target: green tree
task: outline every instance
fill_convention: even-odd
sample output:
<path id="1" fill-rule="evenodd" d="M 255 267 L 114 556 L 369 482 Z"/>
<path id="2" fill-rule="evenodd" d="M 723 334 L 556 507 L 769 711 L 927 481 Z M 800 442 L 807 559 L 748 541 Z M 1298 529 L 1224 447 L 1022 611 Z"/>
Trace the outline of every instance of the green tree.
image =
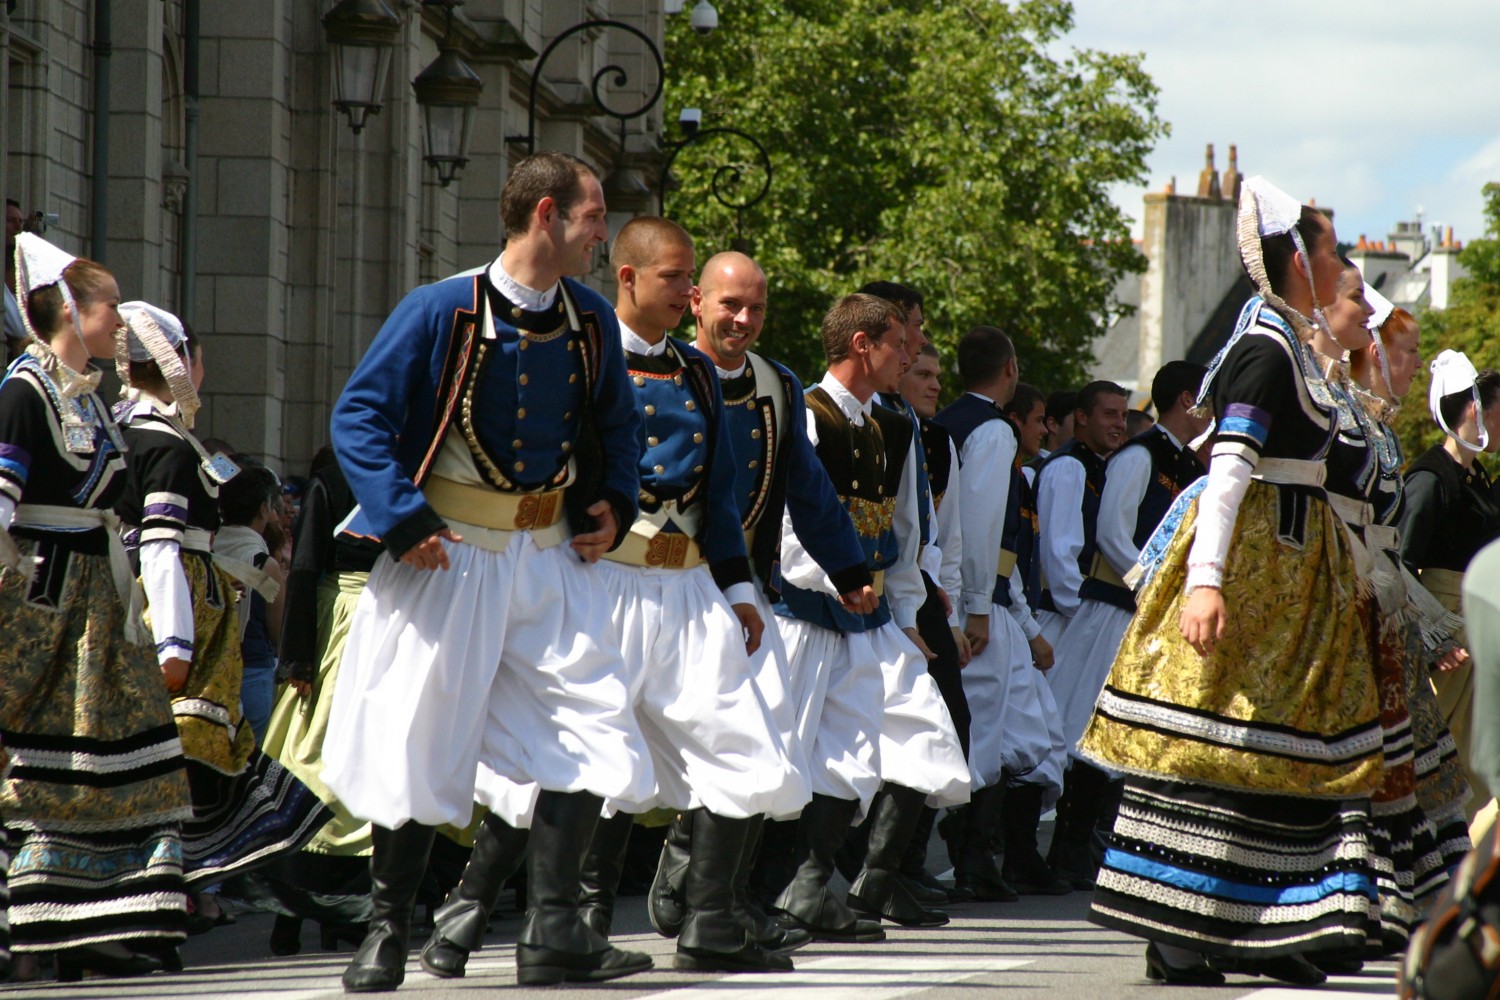
<path id="1" fill-rule="evenodd" d="M 1419 317 L 1421 350 L 1424 365 L 1414 380 L 1406 402 L 1394 420 L 1409 460 L 1444 439 L 1428 408 L 1429 372 L 1426 366 L 1445 348 L 1464 352 L 1477 369 L 1500 367 L 1500 236 L 1500 183 L 1491 182 L 1484 186 L 1486 237 L 1468 242 L 1457 258 L 1468 275 L 1454 282 L 1446 310 L 1425 309 Z M 1492 470 L 1497 467 L 1492 455 L 1483 457 Z"/>
<path id="2" fill-rule="evenodd" d="M 822 369 L 819 320 L 833 300 L 871 279 L 898 279 L 926 293 L 929 334 L 949 351 L 969 326 L 997 323 L 1016 339 L 1026 380 L 1051 388 L 1080 381 L 1091 341 L 1122 309 L 1111 297 L 1118 275 L 1145 268 L 1124 216 L 1108 197 L 1111 184 L 1144 181 L 1145 156 L 1168 127 L 1155 117 L 1156 88 L 1141 66 L 1142 56 L 1078 50 L 1064 43 L 1074 16 L 1067 0 L 723 0 L 720 31 L 706 39 L 693 38 L 675 18 L 668 41 L 667 120 L 684 107 L 702 108 L 704 129 L 726 125 L 752 134 L 768 148 L 775 173 L 769 196 L 742 214 L 725 208 L 708 195 L 716 175 L 732 196 L 735 177 L 721 168 L 737 166 L 740 198 L 761 184 L 753 153 L 725 136 L 706 138 L 679 153 L 666 209 L 700 239 L 700 259 L 743 236 L 770 277 L 771 297 L 763 348 L 809 378 Z"/>

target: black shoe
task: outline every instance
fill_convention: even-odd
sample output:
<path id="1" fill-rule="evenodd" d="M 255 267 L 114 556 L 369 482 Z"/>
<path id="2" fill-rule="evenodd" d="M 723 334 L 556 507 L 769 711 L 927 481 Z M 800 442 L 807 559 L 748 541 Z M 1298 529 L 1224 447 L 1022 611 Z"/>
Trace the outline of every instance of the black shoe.
<path id="1" fill-rule="evenodd" d="M 1307 955 L 1306 960 L 1315 967 L 1328 975 L 1358 975 L 1364 967 L 1364 948 L 1360 948 L 1315 952 Z"/>
<path id="2" fill-rule="evenodd" d="M 370 863 L 372 890 L 372 916 L 367 933 L 341 978 L 345 993 L 394 991 L 404 980 L 412 911 L 425 872 L 436 828 L 409 821 L 395 831 L 372 825 L 373 850 Z"/>
<path id="3" fill-rule="evenodd" d="M 525 860 L 530 831 L 511 826 L 492 813 L 488 813 L 476 835 L 474 847 L 459 882 L 434 914 L 434 927 L 419 956 L 420 966 L 430 974 L 442 978 L 458 978 L 465 974 L 467 958 L 482 945 L 490 914 L 494 909 L 504 885 Z"/>
<path id="4" fill-rule="evenodd" d="M 653 968 L 652 957 L 643 953 L 622 950 L 606 944 L 603 950 L 590 953 L 564 951 L 537 945 L 519 944 L 516 949 L 517 979 L 519 985 L 536 986 L 553 985 L 563 982 L 597 982 L 620 978 Z"/>
<path id="5" fill-rule="evenodd" d="M 812 942 L 814 937 L 808 931 L 798 928 L 789 927 L 778 918 L 766 918 L 760 925 L 758 942 L 765 950 L 781 954 L 786 954 L 801 948 Z"/>
<path id="6" fill-rule="evenodd" d="M 1068 883 L 1072 889 L 1082 891 L 1090 890 L 1096 887 L 1095 878 L 1070 869 L 1066 867 L 1053 867 L 1056 877 Z"/>
<path id="7" fill-rule="evenodd" d="M 97 947 L 86 946 L 56 952 L 57 981 L 67 983 L 80 982 L 86 972 L 113 977 L 133 977 L 145 975 L 161 970 L 162 966 L 158 960 L 146 955 L 128 951 L 121 955 L 101 950 Z"/>
<path id="8" fill-rule="evenodd" d="M 858 876 L 847 897 L 849 906 L 856 914 L 873 919 L 885 919 L 902 926 L 916 928 L 932 928 L 947 925 L 950 919 L 947 913 L 922 906 L 906 891 L 904 883 L 896 873 L 867 869 Z"/>
<path id="9" fill-rule="evenodd" d="M 1155 943 L 1148 943 L 1145 954 L 1146 962 L 1146 978 L 1172 985 L 1186 985 L 1213 986 L 1222 985 L 1225 981 L 1224 975 L 1208 965 L 1205 961 L 1187 967 L 1169 966 Z"/>
<path id="10" fill-rule="evenodd" d="M 658 863 L 656 875 L 647 896 L 647 911 L 652 927 L 662 936 L 672 940 L 680 933 L 685 914 L 683 887 L 689 860 L 693 811 L 686 811 L 678 815 L 669 825 Z"/>
<path id="11" fill-rule="evenodd" d="M 741 949 L 732 953 L 700 950 L 686 947 L 680 944 L 673 960 L 673 967 L 678 970 L 708 972 L 753 973 L 793 971 L 793 962 L 783 954 L 769 951 L 752 941 Z"/>
<path id="12" fill-rule="evenodd" d="M 909 893 L 920 903 L 925 905 L 932 904 L 942 905 L 950 901 L 950 893 L 929 873 L 923 870 L 918 874 L 899 873 L 902 881 Z"/>
<path id="13" fill-rule="evenodd" d="M 1296 985 L 1309 986 L 1319 985 L 1326 982 L 1327 975 L 1301 955 L 1287 955 L 1270 958 L 1216 958 L 1212 960 L 1213 967 L 1219 971 L 1271 978 Z"/>
<path id="14" fill-rule="evenodd" d="M 273 956 L 282 957 L 292 956 L 301 952 L 301 934 L 302 918 L 278 914 L 275 918 L 270 936 L 269 947 Z"/>

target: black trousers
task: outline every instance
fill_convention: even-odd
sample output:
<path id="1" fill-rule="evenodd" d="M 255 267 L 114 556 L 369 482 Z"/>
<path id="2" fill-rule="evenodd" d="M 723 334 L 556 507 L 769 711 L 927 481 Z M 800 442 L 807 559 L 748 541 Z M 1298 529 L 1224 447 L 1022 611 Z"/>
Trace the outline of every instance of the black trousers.
<path id="1" fill-rule="evenodd" d="M 928 662 L 928 669 L 947 707 L 955 727 L 966 759 L 969 752 L 971 716 L 961 679 L 957 645 L 950 630 L 937 585 L 923 572 L 927 596 L 917 615 L 918 632 L 936 657 Z M 961 594 L 950 594 L 949 598 L 957 605 L 961 600 Z M 960 622 L 964 618 L 960 611 Z"/>

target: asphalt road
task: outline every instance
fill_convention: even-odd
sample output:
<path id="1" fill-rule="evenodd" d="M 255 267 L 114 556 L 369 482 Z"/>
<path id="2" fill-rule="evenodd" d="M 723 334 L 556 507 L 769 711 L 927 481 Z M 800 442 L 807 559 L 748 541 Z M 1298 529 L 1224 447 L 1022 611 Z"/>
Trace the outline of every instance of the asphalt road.
<path id="1" fill-rule="evenodd" d="M 982 997 L 1106 1000 L 1153 996 L 1161 1000 L 1192 1000 L 1196 998 L 1282 1000 L 1293 997 L 1362 998 L 1393 995 L 1393 963 L 1370 965 L 1361 976 L 1336 978 L 1320 989 L 1278 988 L 1264 980 L 1236 975 L 1218 988 L 1161 987 L 1145 980 L 1142 943 L 1086 922 L 1089 893 L 1077 892 L 1065 897 L 1027 897 L 1013 904 L 974 903 L 951 907 L 952 923 L 936 930 L 905 930 L 888 926 L 888 940 L 874 945 L 811 946 L 795 953 L 793 974 L 714 976 L 672 970 L 673 943 L 652 933 L 641 897 L 623 899 L 617 917 L 617 944 L 653 954 L 657 968 L 622 980 L 591 986 L 523 990 L 516 985 L 511 944 L 520 922 L 517 914 L 496 921 L 484 949 L 470 961 L 466 979 L 443 981 L 422 972 L 412 952 L 402 994 L 427 998 L 471 998 L 498 989 L 515 998 L 608 997 L 612 1000 L 647 997 L 669 1000 L 736 1000 L 777 995 L 807 1000 L 878 1000 L 919 996 L 925 1000 L 977 1000 Z M 71 985 L 43 982 L 7 985 L 20 997 L 123 998 L 214 997 L 224 1000 L 325 1000 L 343 996 L 338 979 L 351 954 L 317 951 L 317 928 L 305 926 L 303 954 L 284 959 L 269 955 L 270 915 L 242 912 L 238 923 L 190 940 L 183 949 L 187 972 L 132 980 L 94 979 Z"/>

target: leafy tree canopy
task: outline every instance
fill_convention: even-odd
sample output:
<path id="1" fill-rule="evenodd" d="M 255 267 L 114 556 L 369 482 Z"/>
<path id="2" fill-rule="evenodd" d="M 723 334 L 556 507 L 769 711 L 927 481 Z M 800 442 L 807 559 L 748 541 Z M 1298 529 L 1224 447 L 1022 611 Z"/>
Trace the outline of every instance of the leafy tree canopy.
<path id="1" fill-rule="evenodd" d="M 1425 309 L 1419 318 L 1421 351 L 1424 362 L 1413 383 L 1405 404 L 1394 420 L 1409 460 L 1443 440 L 1443 434 L 1431 418 L 1428 405 L 1430 378 L 1427 366 L 1444 348 L 1462 351 L 1478 369 L 1500 367 L 1500 183 L 1490 182 L 1483 189 L 1486 206 L 1486 237 L 1469 242 L 1459 254 L 1459 263 L 1467 270 L 1467 276 L 1454 282 L 1446 310 Z M 1482 456 L 1492 470 L 1500 466 L 1491 455 Z"/>
<path id="2" fill-rule="evenodd" d="M 1071 3 L 1054 0 L 720 0 L 721 29 L 706 39 L 690 35 L 682 17 L 670 20 L 665 113 L 669 124 L 685 106 L 703 109 L 703 128 L 734 127 L 757 137 L 769 150 L 774 176 L 768 197 L 739 214 L 709 197 L 716 174 L 730 200 L 746 200 L 761 183 L 753 151 L 725 135 L 709 137 L 679 152 L 666 211 L 696 235 L 702 260 L 742 235 L 769 276 L 771 292 L 763 349 L 809 378 L 822 370 L 819 321 L 832 301 L 869 280 L 894 278 L 927 295 L 928 332 L 949 357 L 960 335 L 976 323 L 998 324 L 1016 339 L 1026 380 L 1050 388 L 1081 382 L 1092 339 L 1123 309 L 1111 296 L 1120 273 L 1144 270 L 1145 259 L 1131 244 L 1128 221 L 1108 196 L 1111 184 L 1144 182 L 1145 156 L 1169 127 L 1155 116 L 1157 90 L 1136 55 L 1073 49 L 1062 40 L 1074 23 Z M 740 166 L 737 185 L 724 166 Z"/>

